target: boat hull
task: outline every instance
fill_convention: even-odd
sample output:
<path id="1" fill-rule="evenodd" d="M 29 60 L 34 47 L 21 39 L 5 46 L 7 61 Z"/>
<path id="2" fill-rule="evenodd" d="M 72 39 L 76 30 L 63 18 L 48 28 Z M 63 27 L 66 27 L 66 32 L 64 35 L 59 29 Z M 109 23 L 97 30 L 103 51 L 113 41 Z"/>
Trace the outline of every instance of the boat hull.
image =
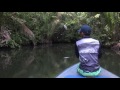
<path id="1" fill-rule="evenodd" d="M 57 76 L 56 78 L 87 78 L 83 76 L 78 74 L 77 72 L 77 68 L 79 63 L 78 63 L 76 64 L 75 64 L 72 66 L 68 68 Z M 102 70 L 101 71 L 99 75 L 94 78 L 118 78 L 120 77 L 116 75 L 101 67 Z"/>

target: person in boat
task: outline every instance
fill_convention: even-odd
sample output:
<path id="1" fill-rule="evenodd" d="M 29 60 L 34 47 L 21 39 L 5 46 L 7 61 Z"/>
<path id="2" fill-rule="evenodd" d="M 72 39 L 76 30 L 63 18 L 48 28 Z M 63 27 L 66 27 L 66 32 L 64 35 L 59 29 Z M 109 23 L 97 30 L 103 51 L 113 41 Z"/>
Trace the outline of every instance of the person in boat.
<path id="1" fill-rule="evenodd" d="M 77 69 L 77 72 L 81 75 L 91 77 L 98 76 L 101 71 L 101 68 L 99 63 L 99 59 L 100 59 L 102 55 L 101 50 L 101 45 L 99 41 L 99 40 L 94 39 L 90 37 L 92 29 L 89 25 L 83 25 L 78 31 L 78 32 L 82 38 L 76 41 L 75 46 L 75 53 L 77 58 L 79 58 L 80 63 Z"/>

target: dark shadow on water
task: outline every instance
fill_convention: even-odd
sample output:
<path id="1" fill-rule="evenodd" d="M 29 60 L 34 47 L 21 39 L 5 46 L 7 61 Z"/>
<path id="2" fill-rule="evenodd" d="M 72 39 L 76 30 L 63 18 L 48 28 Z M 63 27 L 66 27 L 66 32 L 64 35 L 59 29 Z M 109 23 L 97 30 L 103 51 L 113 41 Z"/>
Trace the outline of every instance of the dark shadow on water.
<path id="1" fill-rule="evenodd" d="M 77 60 L 73 57 L 75 57 L 74 54 L 73 45 L 61 44 L 57 44 L 53 45 L 46 45 L 38 46 L 35 48 L 34 49 L 30 47 L 24 47 L 20 49 L 6 50 L 0 51 L 0 77 L 3 78 L 50 78 L 55 77 L 55 76 L 66 68 L 73 64 L 77 62 Z M 64 57 L 71 57 L 67 60 L 64 60 Z"/>
<path id="2" fill-rule="evenodd" d="M 0 52 L 0 78 L 53 78 L 55 77 L 65 69 L 70 66 L 78 62 L 78 60 L 75 56 L 74 51 L 74 45 L 72 44 L 55 44 L 53 45 L 46 45 L 36 46 L 35 48 L 29 47 L 24 47 L 20 49 L 16 49 L 2 50 Z M 114 53 L 113 51 L 105 49 L 104 52 L 103 56 L 100 61 L 101 66 L 105 68 L 119 76 L 120 76 L 120 59 L 119 61 L 120 56 Z"/>
<path id="3" fill-rule="evenodd" d="M 100 58 L 100 62 L 101 66 L 113 73 L 119 76 L 120 76 L 120 55 L 117 54 L 113 51 L 109 49 L 104 49 L 103 55 L 101 59 Z"/>

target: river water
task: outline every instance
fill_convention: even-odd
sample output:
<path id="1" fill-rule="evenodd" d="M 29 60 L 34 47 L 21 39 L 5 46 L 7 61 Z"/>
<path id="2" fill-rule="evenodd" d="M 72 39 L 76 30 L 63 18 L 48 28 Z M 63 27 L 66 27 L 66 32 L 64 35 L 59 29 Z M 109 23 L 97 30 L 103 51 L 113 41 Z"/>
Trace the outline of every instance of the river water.
<path id="1" fill-rule="evenodd" d="M 0 78 L 54 78 L 60 73 L 68 67 L 78 62 L 78 60 L 75 55 L 74 52 L 74 45 L 72 44 L 55 44 L 51 45 L 46 45 L 36 46 L 35 48 L 29 47 L 25 47 L 18 49 L 0 49 Z M 116 53 L 109 49 L 103 49 L 103 55 L 101 59 L 100 60 L 100 65 L 104 68 L 117 75 L 120 76 L 120 55 L 116 54 Z M 65 57 L 69 57 L 66 61 Z"/>

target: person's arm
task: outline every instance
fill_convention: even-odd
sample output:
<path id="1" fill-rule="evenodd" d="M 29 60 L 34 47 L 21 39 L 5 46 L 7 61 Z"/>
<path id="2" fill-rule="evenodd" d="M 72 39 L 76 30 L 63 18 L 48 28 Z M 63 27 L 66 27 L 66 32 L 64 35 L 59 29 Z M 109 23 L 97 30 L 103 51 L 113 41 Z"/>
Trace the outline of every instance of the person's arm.
<path id="1" fill-rule="evenodd" d="M 100 46 L 98 52 L 98 58 L 100 59 L 102 57 L 102 53 L 101 44 L 100 42 Z"/>
<path id="2" fill-rule="evenodd" d="M 76 43 L 75 44 L 75 54 L 78 59 L 79 57 L 79 53 Z"/>

